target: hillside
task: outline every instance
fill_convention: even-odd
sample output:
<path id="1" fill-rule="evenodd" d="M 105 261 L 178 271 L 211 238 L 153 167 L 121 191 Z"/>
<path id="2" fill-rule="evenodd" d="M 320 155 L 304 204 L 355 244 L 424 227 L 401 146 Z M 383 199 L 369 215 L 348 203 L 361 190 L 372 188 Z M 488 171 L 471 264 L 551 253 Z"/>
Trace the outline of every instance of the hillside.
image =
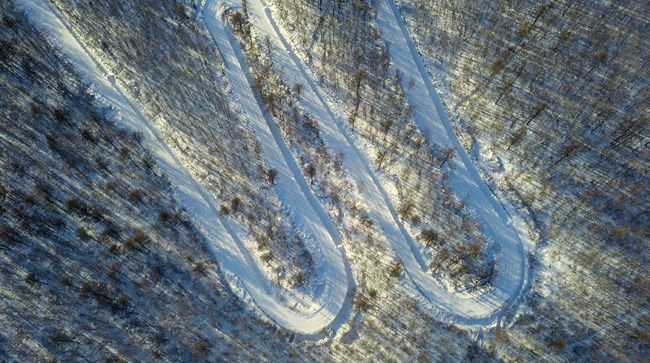
<path id="1" fill-rule="evenodd" d="M 532 1 L 487 3 L 428 0 L 279 1 L 269 0 L 199 0 L 107 2 L 84 0 L 16 0 L 3 3 L 0 36 L 0 166 L 0 296 L 0 361 L 643 361 L 650 352 L 647 294 L 650 191 L 648 140 L 648 6 L 638 2 L 589 3 Z"/>

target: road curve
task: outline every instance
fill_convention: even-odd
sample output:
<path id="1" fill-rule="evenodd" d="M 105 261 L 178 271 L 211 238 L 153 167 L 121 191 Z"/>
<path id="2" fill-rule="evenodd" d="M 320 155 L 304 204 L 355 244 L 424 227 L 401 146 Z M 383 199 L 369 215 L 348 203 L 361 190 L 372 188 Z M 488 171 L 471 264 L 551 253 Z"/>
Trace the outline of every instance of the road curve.
<path id="1" fill-rule="evenodd" d="M 414 80 L 406 98 L 414 111 L 414 117 L 416 124 L 429 141 L 444 147 L 453 147 L 458 156 L 453 159 L 449 178 L 452 191 L 475 213 L 481 223 L 483 233 L 494 242 L 495 257 L 497 258 L 497 275 L 491 290 L 485 294 L 471 299 L 475 303 L 492 305 L 476 316 L 476 321 L 484 324 L 501 317 L 518 300 L 524 289 L 527 277 L 526 255 L 520 232 L 513 226 L 505 205 L 499 202 L 483 179 L 460 141 L 448 116 L 446 110 L 424 65 L 394 0 L 380 0 L 376 22 L 388 47 L 394 67 L 400 72 L 404 89 L 409 89 L 409 81 Z"/>
<path id="2" fill-rule="evenodd" d="M 294 183 L 291 193 L 282 202 L 298 202 L 292 208 L 298 208 L 311 222 L 305 227 L 319 246 L 323 272 L 324 287 L 319 295 L 313 297 L 312 307 L 305 311 L 297 311 L 290 306 L 297 299 L 292 291 L 277 288 L 255 263 L 250 253 L 239 238 L 237 228 L 219 216 L 215 203 L 210 194 L 193 178 L 174 153 L 165 143 L 159 132 L 140 110 L 136 102 L 130 99 L 122 87 L 111 80 L 110 74 L 103 65 L 91 52 L 47 0 L 19 0 L 18 4 L 26 13 L 30 22 L 43 31 L 71 62 L 82 78 L 90 84 L 102 101 L 119 111 L 119 122 L 130 130 L 143 132 L 143 144 L 156 159 L 158 167 L 169 177 L 177 197 L 208 242 L 208 248 L 212 256 L 222 269 L 235 277 L 231 283 L 245 291 L 268 317 L 279 325 L 307 337 L 314 336 L 327 327 L 335 328 L 344 321 L 351 305 L 351 292 L 354 288 L 353 280 L 344 250 L 336 245 L 334 239 L 338 237 L 332 223 L 326 217 L 320 206 L 309 202 L 306 190 L 297 185 L 296 175 L 278 160 L 266 160 L 277 168 L 284 183 Z"/>
<path id="3" fill-rule="evenodd" d="M 224 65 L 224 72 L 228 82 L 231 94 L 241 108 L 242 114 L 248 121 L 261 144 L 262 152 L 268 167 L 275 168 L 278 172 L 275 188 L 283 203 L 294 210 L 293 215 L 300 224 L 308 228 L 315 239 L 323 256 L 322 276 L 325 293 L 319 297 L 317 315 L 308 316 L 312 321 L 303 322 L 291 321 L 288 316 L 281 324 L 286 327 L 290 324 L 296 327 L 300 325 L 303 333 L 319 331 L 326 327 L 334 328 L 343 323 L 351 307 L 351 299 L 354 289 L 354 281 L 340 236 L 329 216 L 314 195 L 299 166 L 282 136 L 280 129 L 265 109 L 260 95 L 254 86 L 254 81 L 240 46 L 231 29 L 225 22 L 224 17 L 228 7 L 226 2 L 219 0 L 206 0 L 203 10 L 203 20 L 221 54 Z M 296 314 L 293 320 L 305 319 L 303 315 Z M 266 311 L 265 304 L 260 307 Z"/>
<path id="4" fill-rule="evenodd" d="M 124 126 L 144 133 L 144 144 L 156 159 L 160 168 L 169 176 L 179 199 L 209 243 L 209 249 L 221 268 L 235 276 L 234 284 L 243 288 L 265 314 L 280 326 L 305 336 L 312 336 L 329 327 L 335 329 L 346 320 L 350 311 L 354 282 L 341 240 L 333 223 L 313 194 L 273 120 L 262 109 L 258 94 L 253 91 L 250 73 L 238 44 L 221 17 L 227 5 L 226 0 L 207 0 L 203 8 L 203 19 L 224 59 L 226 76 L 233 92 L 260 141 L 267 165 L 279 171 L 276 190 L 283 203 L 296 210 L 300 222 L 309 232 L 322 259 L 321 277 L 325 286 L 318 295 L 310 297 L 312 308 L 300 312 L 289 306 L 298 299 L 292 291 L 276 288 L 265 273 L 256 265 L 252 256 L 238 236 L 237 228 L 221 218 L 210 195 L 183 166 L 156 129 L 119 85 L 109 80 L 109 74 L 46 0 L 18 0 L 31 21 L 51 38 L 106 103 L 118 109 Z M 250 6 L 261 26 L 275 35 L 272 40 L 277 48 L 284 49 L 285 57 L 277 62 L 285 75 L 295 83 L 306 84 L 300 104 L 319 122 L 324 140 L 334 151 L 346 154 L 344 166 L 352 178 L 366 186 L 360 192 L 368 202 L 369 215 L 387 236 L 411 279 L 423 295 L 444 313 L 447 319 L 463 325 L 489 325 L 499 319 L 520 296 L 526 277 L 525 253 L 520 237 L 508 219 L 506 212 L 491 193 L 459 141 L 395 5 L 391 0 L 380 0 L 378 24 L 389 47 L 395 67 L 402 73 L 404 83 L 414 78 L 415 84 L 406 97 L 415 110 L 415 121 L 433 142 L 455 148 L 460 158 L 454 158 L 450 179 L 452 190 L 475 212 L 481 221 L 484 233 L 501 246 L 497 253 L 498 272 L 493 289 L 479 296 L 451 292 L 420 266 L 417 247 L 401 223 L 393 205 L 366 157 L 355 145 L 346 128 L 345 122 L 330 109 L 323 92 L 282 34 L 269 9 L 259 0 L 254 0 Z"/>
<path id="5" fill-rule="evenodd" d="M 472 326 L 493 324 L 507 312 L 523 290 L 525 278 L 525 254 L 520 237 L 507 219 L 507 214 L 497 202 L 480 176 L 454 133 L 435 92 L 430 94 L 427 84 L 433 89 L 430 79 L 423 77 L 409 48 L 410 39 L 406 39 L 389 1 L 381 1 L 378 23 L 385 39 L 391 44 L 391 53 L 394 64 L 404 76 L 403 80 L 407 83 L 411 75 L 416 82 L 407 100 L 414 107 L 416 122 L 422 132 L 435 142 L 444 146 L 455 147 L 461 158 L 452 161 L 454 167 L 450 178 L 452 190 L 474 211 L 481 222 L 483 231 L 487 236 L 500 245 L 500 251 L 494 252 L 498 265 L 497 275 L 492 289 L 480 295 L 451 292 L 421 266 L 422 257 L 412 238 L 403 226 L 388 195 L 383 188 L 368 159 L 356 146 L 347 129 L 345 121 L 331 110 L 322 90 L 300 58 L 296 54 L 273 18 L 272 12 L 262 0 L 249 1 L 249 11 L 254 17 L 257 27 L 269 34 L 274 46 L 285 54 L 275 55 L 274 61 L 288 84 L 305 84 L 301 97 L 301 106 L 318 122 L 325 142 L 336 152 L 341 152 L 346 156 L 344 166 L 350 176 L 366 186 L 361 192 L 369 210 L 369 215 L 387 236 L 411 279 L 421 293 L 441 311 L 446 319 L 462 325 Z"/>

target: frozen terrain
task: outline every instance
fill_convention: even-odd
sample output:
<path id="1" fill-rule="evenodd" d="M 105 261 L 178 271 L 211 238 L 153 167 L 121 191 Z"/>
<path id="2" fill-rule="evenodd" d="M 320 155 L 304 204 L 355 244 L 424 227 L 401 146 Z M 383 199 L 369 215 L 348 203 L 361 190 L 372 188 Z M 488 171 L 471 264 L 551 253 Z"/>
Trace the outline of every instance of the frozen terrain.
<path id="1" fill-rule="evenodd" d="M 650 353 L 649 261 L 650 127 L 648 115 L 649 3 L 629 0 L 598 2 L 553 1 L 477 2 L 470 0 L 175 0 L 171 1 L 11 0 L 0 3 L 0 264 L 0 362 L 45 361 L 302 361 L 349 362 L 646 361 Z"/>
<path id="2" fill-rule="evenodd" d="M 289 154 L 282 155 L 277 148 L 268 145 L 274 141 L 270 129 L 256 129 L 269 158 L 268 162 L 278 169 L 279 188 L 286 203 L 300 209 L 305 217 L 304 222 L 310 227 L 315 239 L 323 242 L 320 246 L 323 265 L 323 286 L 311 302 L 289 291 L 276 289 L 266 275 L 253 263 L 249 252 L 239 238 L 236 230 L 220 218 L 213 200 L 182 166 L 175 155 L 162 141 L 157 131 L 102 66 L 83 45 L 45 0 L 27 0 L 20 3 L 32 21 L 41 28 L 72 62 L 88 83 L 92 84 L 98 94 L 118 111 L 125 126 L 144 134 L 143 143 L 155 157 L 159 166 L 171 180 L 181 204 L 185 207 L 210 244 L 210 248 L 215 258 L 225 270 L 234 276 L 233 285 L 242 287 L 271 319 L 288 329 L 303 333 L 316 333 L 331 323 L 349 298 L 347 292 L 351 283 L 343 253 L 335 244 L 334 239 L 339 239 L 336 231 L 322 210 L 316 211 L 313 207 L 320 208 L 316 202 L 308 203 L 307 198 L 314 199 L 302 178 L 302 189 L 294 178 L 303 176 L 290 171 L 285 156 L 291 161 Z M 248 92 L 247 112 L 260 112 L 255 104 L 252 92 Z M 230 80 L 245 80 L 244 72 L 236 73 L 239 78 L 230 78 Z M 300 311 L 293 309 L 297 305 L 303 307 Z M 321 217 L 326 227 L 321 226 Z M 264 116 L 256 121 L 263 122 Z"/>
<path id="3" fill-rule="evenodd" d="M 317 281 L 321 283 L 313 295 L 278 289 L 256 264 L 238 235 L 236 228 L 221 219 L 211 198 L 182 166 L 172 152 L 162 141 L 157 131 L 68 27 L 56 15 L 46 1 L 28 0 L 21 2 L 29 14 L 55 41 L 102 97 L 117 109 L 126 125 L 145 134 L 144 140 L 175 187 L 179 198 L 210 242 L 216 260 L 235 277 L 234 284 L 243 287 L 261 309 L 275 322 L 293 331 L 312 334 L 321 330 L 348 313 L 353 283 L 339 234 L 321 205 L 316 199 L 276 125 L 263 108 L 252 86 L 251 76 L 238 43 L 222 18 L 229 5 L 225 2 L 215 0 L 207 1 L 203 10 L 204 20 L 222 55 L 230 88 L 261 143 L 267 165 L 278 171 L 276 190 L 284 204 L 299 211 L 299 223 L 308 229 L 316 243 L 310 246 L 320 264 Z M 325 141 L 332 149 L 345 155 L 344 166 L 353 179 L 365 186 L 361 191 L 370 208 L 370 217 L 387 236 L 414 284 L 443 314 L 446 319 L 465 325 L 490 325 L 498 319 L 518 297 L 525 280 L 525 256 L 522 243 L 503 206 L 499 204 L 472 164 L 465 150 L 458 140 L 430 79 L 424 69 L 393 2 L 381 1 L 378 21 L 384 38 L 389 45 L 394 65 L 403 75 L 403 81 L 414 84 L 407 96 L 415 111 L 415 118 L 421 130 L 430 137 L 429 142 L 454 148 L 459 156 L 453 159 L 451 184 L 453 189 L 481 220 L 484 232 L 491 241 L 498 267 L 498 274 L 493 288 L 485 294 L 474 295 L 452 292 L 424 269 L 423 259 L 412 238 L 402 224 L 392 203 L 364 153 L 354 143 L 341 116 L 326 100 L 323 92 L 285 38 L 273 17 L 272 11 L 261 1 L 253 1 L 249 6 L 258 27 L 268 34 L 275 47 L 284 51 L 285 56 L 278 60 L 281 71 L 291 84 L 306 84 L 300 105 L 318 121 Z"/>
<path id="4" fill-rule="evenodd" d="M 406 97 L 414 110 L 415 119 L 420 129 L 428 138 L 429 142 L 448 147 L 453 147 L 457 154 L 452 160 L 450 181 L 453 190 L 477 215 L 482 224 L 483 231 L 493 243 L 498 266 L 497 278 L 493 290 L 483 296 L 468 299 L 478 305 L 475 316 L 496 318 L 516 299 L 523 288 L 526 277 L 526 256 L 522 240 L 503 204 L 498 202 L 486 183 L 482 179 L 456 134 L 437 92 L 423 65 L 401 16 L 392 0 L 384 0 L 379 2 L 378 23 L 389 49 L 393 63 L 402 76 L 403 87 L 409 90 Z"/>
<path id="5" fill-rule="evenodd" d="M 400 28 L 391 6 L 388 2 L 383 2 L 380 11 L 380 24 L 384 36 L 389 43 L 398 43 L 401 47 L 396 54 L 407 55 L 403 57 L 392 57 L 396 67 L 403 73 L 405 82 L 412 78 L 417 82 L 409 94 L 409 101 L 414 107 L 419 126 L 431 137 L 430 141 L 446 146 L 454 146 L 461 158 L 454 158 L 452 185 L 456 193 L 475 211 L 482 222 L 484 231 L 493 242 L 498 265 L 498 273 L 494 288 L 487 293 L 477 296 L 452 292 L 423 269 L 422 259 L 412 239 L 398 218 L 396 210 L 366 157 L 357 147 L 346 129 L 343 118 L 326 101 L 323 92 L 293 50 L 274 20 L 272 12 L 263 1 L 251 1 L 248 9 L 256 25 L 284 55 L 274 60 L 289 84 L 306 84 L 301 96 L 301 106 L 318 121 L 325 142 L 335 151 L 345 154 L 344 166 L 353 179 L 365 186 L 361 192 L 370 209 L 370 216 L 387 236 L 414 283 L 427 298 L 444 312 L 446 318 L 464 325 L 488 325 L 493 323 L 505 313 L 523 288 L 526 273 L 524 248 L 517 231 L 512 225 L 504 208 L 499 204 L 477 172 L 455 135 L 430 81 L 425 74 L 419 72 L 417 55 L 409 52 L 410 39 Z M 419 111 L 436 109 L 439 113 Z"/>

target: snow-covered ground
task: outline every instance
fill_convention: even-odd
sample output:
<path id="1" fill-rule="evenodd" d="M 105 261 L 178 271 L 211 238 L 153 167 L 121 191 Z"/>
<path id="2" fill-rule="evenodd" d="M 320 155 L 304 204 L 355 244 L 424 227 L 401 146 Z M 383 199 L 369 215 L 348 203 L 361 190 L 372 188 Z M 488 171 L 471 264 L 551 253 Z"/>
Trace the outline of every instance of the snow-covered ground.
<path id="1" fill-rule="evenodd" d="M 209 248 L 214 257 L 229 276 L 234 276 L 231 282 L 235 290 L 244 290 L 270 319 L 290 330 L 308 334 L 316 333 L 331 324 L 349 301 L 348 288 L 352 282 L 343 252 L 334 242 L 340 240 L 335 229 L 309 191 L 304 179 L 293 179 L 299 176 L 287 166 L 286 145 L 281 155 L 281 145 L 271 146 L 277 139 L 273 138 L 271 129 L 259 134 L 268 163 L 278 170 L 278 191 L 286 203 L 302 213 L 304 222 L 319 244 L 323 272 L 322 277 L 323 285 L 318 295 L 312 297 L 307 305 L 303 296 L 297 297 L 295 292 L 277 289 L 256 264 L 233 226 L 220 219 L 215 203 L 210 196 L 182 165 L 176 156 L 164 142 L 151 122 L 143 115 L 134 101 L 129 98 L 118 83 L 92 55 L 70 28 L 62 20 L 46 0 L 26 0 L 18 2 L 33 23 L 49 36 L 51 41 L 56 44 L 103 101 L 115 108 L 119 115 L 120 122 L 130 130 L 143 132 L 143 144 L 156 159 L 158 167 L 170 178 L 178 199 L 192 217 L 193 221 L 210 243 Z M 243 100 L 245 110 L 253 117 L 255 111 L 253 95 L 249 88 L 247 94 L 252 98 Z M 230 81 L 246 82 L 246 75 L 240 67 L 238 73 L 233 73 Z M 229 48 L 233 59 L 237 59 L 233 48 Z M 206 13 L 217 8 L 206 6 Z M 215 17 L 213 24 L 223 24 Z M 294 309 L 298 304 L 303 308 L 299 311 Z M 264 123 L 264 117 L 260 117 L 257 121 Z"/>
<path id="2" fill-rule="evenodd" d="M 393 65 L 401 74 L 404 89 L 410 89 L 406 97 L 414 110 L 414 118 L 421 131 L 427 136 L 429 141 L 444 147 L 453 147 L 457 155 L 453 160 L 449 179 L 453 191 L 475 213 L 481 222 L 483 231 L 494 243 L 493 248 L 498 266 L 497 278 L 491 291 L 474 299 L 471 303 L 484 306 L 480 316 L 498 318 L 520 294 L 526 279 L 526 256 L 522 239 L 504 206 L 498 202 L 486 183 L 482 179 L 456 134 L 438 94 L 426 70 L 397 8 L 393 0 L 382 0 L 380 4 L 377 22 L 383 37 L 388 45 Z"/>
<path id="3" fill-rule="evenodd" d="M 248 68 L 239 44 L 223 19 L 224 12 L 227 8 L 223 2 L 208 0 L 205 5 L 203 13 L 205 23 L 222 55 L 224 63 L 224 71 L 234 97 L 238 102 L 244 117 L 248 120 L 261 144 L 262 152 L 269 167 L 278 171 L 275 188 L 283 203 L 294 210 L 293 215 L 298 219 L 296 222 L 306 227 L 312 234 L 312 238 L 319 242 L 313 246 L 320 250 L 315 253 L 316 260 L 323 263 L 319 272 L 324 291 L 317 296 L 311 296 L 314 300 L 311 305 L 320 306 L 311 317 L 296 314 L 296 318 L 307 320 L 302 322 L 294 322 L 274 320 L 285 326 L 294 326 L 293 330 L 304 332 L 315 332 L 327 326 L 342 309 L 348 297 L 348 289 L 353 283 L 341 243 L 341 238 L 329 217 L 312 192 L 291 152 L 283 139 L 279 129 L 267 112 L 260 107 L 263 103 L 254 87 L 254 82 Z M 255 299 L 264 311 L 276 309 L 269 300 Z M 290 300 L 292 295 L 286 295 L 285 299 Z"/>
<path id="4" fill-rule="evenodd" d="M 345 155 L 344 166 L 352 178 L 366 187 L 360 191 L 367 202 L 370 216 L 388 237 L 411 278 L 421 292 L 435 305 L 442 310 L 447 319 L 465 325 L 489 325 L 498 320 L 518 297 L 523 288 L 526 276 L 525 253 L 521 239 L 509 219 L 508 214 L 495 199 L 471 162 L 465 150 L 457 139 L 430 79 L 423 73 L 419 73 L 421 65 L 417 53 L 411 53 L 411 40 L 403 30 L 393 4 L 387 1 L 381 3 L 378 22 L 384 37 L 391 45 L 394 66 L 402 73 L 404 83 L 414 78 L 415 84 L 408 95 L 408 100 L 415 110 L 416 120 L 422 132 L 429 136 L 431 141 L 446 147 L 454 147 L 460 158 L 455 158 L 451 180 L 454 192 L 471 207 L 481 221 L 484 233 L 495 242 L 493 249 L 498 265 L 498 273 L 493 289 L 484 294 L 474 295 L 452 292 L 425 270 L 422 265 L 423 259 L 412 238 L 404 228 L 389 197 L 363 152 L 356 146 L 346 128 L 344 119 L 334 106 L 330 107 L 320 87 L 283 35 L 273 17 L 272 11 L 260 0 L 249 2 L 249 10 L 256 26 L 269 35 L 275 49 L 281 50 L 274 60 L 287 83 L 308 85 L 302 91 L 301 106 L 318 121 L 323 138 L 332 149 Z"/>
<path id="5" fill-rule="evenodd" d="M 270 279 L 257 265 L 233 225 L 221 219 L 212 198 L 182 165 L 160 136 L 158 131 L 126 94 L 122 88 L 59 17 L 46 0 L 21 0 L 20 4 L 33 22 L 52 38 L 84 78 L 106 102 L 118 110 L 124 126 L 144 133 L 144 144 L 156 158 L 158 165 L 171 180 L 178 197 L 208 241 L 214 257 L 233 279 L 232 283 L 236 290 L 244 290 L 268 317 L 283 327 L 300 333 L 313 334 L 343 319 L 350 308 L 350 292 L 354 284 L 339 234 L 326 212 L 316 199 L 274 121 L 263 109 L 238 43 L 221 17 L 229 5 L 225 0 L 208 0 L 203 9 L 204 20 L 225 62 L 225 73 L 232 91 L 260 142 L 267 166 L 278 170 L 275 189 L 283 203 L 294 210 L 299 223 L 308 231 L 315 242 L 309 245 L 320 265 L 318 280 L 323 285 L 310 296 L 275 287 Z M 269 8 L 260 0 L 250 2 L 249 9 L 256 25 L 272 36 L 270 40 L 282 54 L 276 61 L 288 83 L 305 85 L 300 105 L 318 121 L 324 141 L 336 152 L 345 155 L 344 167 L 353 179 L 363 186 L 360 191 L 367 203 L 370 216 L 391 242 L 410 277 L 422 294 L 441 310 L 447 319 L 465 325 L 493 324 L 517 298 L 524 285 L 526 274 L 525 252 L 520 238 L 502 205 L 498 203 L 476 170 L 465 150 L 458 140 L 432 83 L 423 67 L 401 18 L 392 1 L 381 1 L 378 23 L 389 46 L 395 67 L 402 73 L 404 83 L 414 79 L 414 85 L 408 93 L 408 100 L 414 108 L 417 125 L 437 144 L 455 149 L 457 153 L 450 180 L 453 190 L 477 215 L 482 222 L 484 232 L 493 242 L 498 265 L 498 274 L 492 290 L 479 296 L 452 292 L 423 268 L 422 258 L 411 237 L 402 224 L 392 203 L 364 153 L 355 144 L 340 113 L 326 101 L 325 94 L 284 37 Z"/>

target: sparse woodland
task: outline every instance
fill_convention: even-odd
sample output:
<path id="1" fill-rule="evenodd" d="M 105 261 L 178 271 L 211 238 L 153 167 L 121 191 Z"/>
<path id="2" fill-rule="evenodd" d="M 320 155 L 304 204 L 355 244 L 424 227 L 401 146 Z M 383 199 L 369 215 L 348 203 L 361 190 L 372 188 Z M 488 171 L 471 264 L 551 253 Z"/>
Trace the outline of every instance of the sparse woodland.
<path id="1" fill-rule="evenodd" d="M 380 227 L 374 224 L 341 163 L 344 156 L 332 153 L 321 137 L 318 123 L 300 107 L 301 85 L 287 84 L 274 64 L 275 52 L 249 18 L 245 6 L 234 7 L 226 18 L 242 46 L 264 108 L 272 116 L 316 196 L 341 233 L 355 281 L 351 311 L 338 331 L 325 330 L 319 340 L 304 339 L 272 323 L 233 287 L 205 246 L 207 242 L 175 199 L 171 184 L 142 143 L 142 135 L 118 126 L 119 115 L 76 74 L 74 68 L 9 0 L 0 6 L 0 361 L 257 361 L 465 361 L 642 361 L 650 355 L 649 279 L 650 169 L 648 110 L 649 5 L 641 1 L 590 2 L 529 0 L 513 2 L 486 2 L 446 0 L 396 0 L 460 137 L 493 189 L 517 208 L 537 245 L 530 257 L 533 278 L 522 302 L 495 327 L 476 334 L 439 321 L 436 309 L 414 289 Z M 315 262 L 305 247 L 304 234 L 273 190 L 276 171 L 265 166 L 256 137 L 230 97 L 220 53 L 201 21 L 194 18 L 195 0 L 112 2 L 85 0 L 52 0 L 52 4 L 153 123 L 183 164 L 219 203 L 221 218 L 239 227 L 258 261 L 280 286 L 300 287 L 313 282 Z M 500 261 L 492 261 L 479 221 L 450 190 L 447 176 L 454 153 L 430 142 L 418 131 L 403 88 L 375 23 L 377 0 L 266 0 L 294 47 L 347 120 L 347 130 L 366 155 L 434 274 L 449 282 L 450 288 L 475 294 L 489 288 Z"/>
<path id="2" fill-rule="evenodd" d="M 341 330 L 318 341 L 295 342 L 293 334 L 277 328 L 230 291 L 215 262 L 205 249 L 206 242 L 174 199 L 169 184 L 140 144 L 141 136 L 114 125 L 114 115 L 75 74 L 73 69 L 11 3 L 3 3 L 0 59 L 0 86 L 7 96 L 2 98 L 1 160 L 2 166 L 1 185 L 0 284 L 2 288 L 0 303 L 0 358 L 7 361 L 132 360 L 221 360 L 250 361 L 261 355 L 268 359 L 357 361 L 369 357 L 404 360 L 410 357 L 450 359 L 491 355 L 462 332 L 437 323 L 430 313 L 419 306 L 418 298 L 403 286 L 400 264 L 385 253 L 390 248 L 381 233 L 359 213 L 357 228 L 350 228 L 351 262 L 358 280 L 353 315 Z M 171 93 L 166 97 L 203 97 L 207 89 L 195 94 Z M 151 41 L 144 32 L 132 32 L 134 41 Z M 443 342 L 451 350 L 437 353 L 434 342 Z M 151 15 L 135 11 L 130 21 Z M 121 23 L 107 29 L 117 31 Z M 189 3 L 179 9 L 190 9 Z"/>
<path id="3" fill-rule="evenodd" d="M 544 241 L 542 253 L 538 256 L 541 272 L 529 301 L 531 310 L 515 327 L 516 342 L 532 341 L 529 350 L 537 355 L 542 347 L 551 345 L 555 354 L 589 355 L 580 359 L 609 359 L 637 360 L 648 354 L 648 309 L 644 302 L 649 292 L 648 267 L 650 189 L 649 166 L 648 60 L 650 56 L 647 15 L 650 11 L 648 3 L 629 1 L 605 3 L 561 1 L 526 1 L 515 3 L 494 3 L 477 6 L 474 2 L 454 1 L 401 0 L 402 12 L 421 52 L 429 62 L 429 70 L 445 92 L 441 93 L 462 129 L 467 148 L 476 148 L 490 157 L 486 173 L 497 171 L 493 180 L 529 211 Z M 522 351 L 508 350 L 507 357 L 519 357 Z M 539 317 L 551 317 L 552 325 Z M 498 171 L 505 162 L 506 173 Z"/>
<path id="4" fill-rule="evenodd" d="M 257 319 L 230 290 L 221 273 L 206 250 L 203 238 L 174 199 L 169 184 L 140 143 L 140 136 L 115 125 L 112 111 L 94 96 L 92 88 L 82 82 L 62 56 L 27 21 L 11 4 L 2 3 L 0 41 L 0 167 L 0 361 L 112 361 L 165 359 L 180 360 L 199 360 L 229 355 L 243 360 L 251 359 L 250 341 L 245 337 L 276 336 L 271 325 Z"/>
<path id="5" fill-rule="evenodd" d="M 379 38 L 378 30 L 373 23 L 375 14 L 372 4 L 357 1 L 348 3 L 323 2 L 319 9 L 317 4 L 276 2 L 275 7 L 284 26 L 289 29 L 314 29 L 312 33 L 291 33 L 298 47 L 325 85 L 342 100 L 349 130 L 366 151 L 367 157 L 380 175 L 400 216 L 426 257 L 431 273 L 442 276 L 456 289 L 466 291 L 488 288 L 498 267 L 487 255 L 485 242 L 477 220 L 450 190 L 446 177 L 445 165 L 453 155 L 453 151 L 428 142 L 418 130 L 412 119 L 412 111 L 406 103 L 398 75 L 390 66 L 390 58 L 386 48 Z"/>
<path id="6" fill-rule="evenodd" d="M 301 285 L 309 276 L 315 261 L 305 248 L 301 230 L 291 222 L 291 217 L 281 204 L 273 188 L 273 171 L 266 167 L 254 135 L 229 102 L 221 72 L 221 58 L 206 30 L 191 17 L 191 7 L 182 3 L 170 3 L 163 6 L 153 2 L 119 3 L 99 3 L 92 1 L 63 0 L 54 2 L 71 23 L 88 47 L 94 51 L 146 112 L 167 143 L 181 159 L 184 165 L 221 204 L 220 210 L 222 217 L 237 224 L 250 242 L 255 256 L 279 285 Z M 145 46 L 145 39 L 157 38 L 156 46 Z M 122 34 L 137 34 L 143 39 L 135 40 Z M 93 14 L 106 14 L 99 22 Z"/>
<path id="7" fill-rule="evenodd" d="M 568 354 L 585 359 L 631 359 L 647 354 L 648 309 L 641 303 L 648 292 L 647 268 L 649 185 L 648 155 L 647 62 L 648 54 L 646 5 L 634 2 L 599 5 L 584 3 L 529 2 L 483 6 L 473 2 L 428 1 L 410 0 L 399 3 L 420 51 L 427 57 L 433 78 L 439 85 L 450 112 L 456 117 L 467 150 L 476 150 L 487 159 L 483 173 L 519 207 L 539 237 L 539 254 L 533 257 L 539 274 L 527 303 L 531 313 L 522 315 L 510 340 L 506 329 L 498 331 L 494 342 L 503 349 L 504 356 L 553 359 Z M 361 2 L 304 2 L 296 4 L 278 1 L 274 5 L 303 55 L 322 76 L 321 81 L 350 101 L 350 125 L 364 142 L 384 146 L 376 151 L 378 169 L 389 169 L 391 163 L 405 162 L 398 151 L 415 143 L 415 151 L 442 164 L 445 151 L 421 152 L 417 145 L 427 142 L 414 137 L 399 140 L 399 133 L 410 130 L 400 124 L 399 94 L 407 91 L 398 89 L 379 38 L 372 23 L 376 4 Z M 439 188 L 424 190 L 429 199 L 400 194 L 398 199 L 408 204 L 399 212 L 412 211 L 415 218 L 428 215 L 417 208 L 428 202 L 440 206 Z M 425 242 L 441 235 L 427 228 L 421 232 Z M 404 186 L 409 174 L 402 169 L 395 180 Z M 412 164 L 406 169 L 413 173 L 420 170 Z M 419 160 L 411 150 L 410 160 Z M 443 203 L 445 212 L 454 209 Z M 619 343 L 608 342 L 611 336 Z"/>

